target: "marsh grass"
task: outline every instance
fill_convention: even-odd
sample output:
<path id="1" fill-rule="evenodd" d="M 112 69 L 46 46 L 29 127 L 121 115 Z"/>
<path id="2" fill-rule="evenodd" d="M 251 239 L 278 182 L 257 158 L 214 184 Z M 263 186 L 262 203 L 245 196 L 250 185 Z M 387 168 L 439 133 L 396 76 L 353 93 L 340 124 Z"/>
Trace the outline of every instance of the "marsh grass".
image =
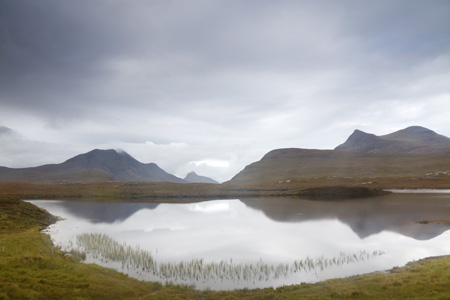
<path id="1" fill-rule="evenodd" d="M 225 281 L 254 283 L 258 282 L 269 281 L 286 278 L 296 273 L 303 272 L 313 272 L 322 271 L 328 268 L 365 261 L 386 254 L 382 251 L 367 252 L 363 250 L 352 254 L 341 253 L 337 256 L 330 258 L 322 256 L 314 258 L 308 257 L 289 263 L 282 263 L 274 264 L 265 262 L 261 259 L 255 262 L 236 262 L 231 259 L 207 262 L 202 259 L 193 259 L 189 261 L 171 262 L 159 262 L 154 259 L 151 252 L 119 242 L 105 234 L 93 233 L 86 233 L 76 236 L 76 244 L 78 248 L 90 254 L 95 258 L 105 262 L 112 261 L 121 263 L 123 269 L 133 270 L 141 274 L 149 273 L 163 281 L 169 281 L 192 284 L 198 282 Z"/>

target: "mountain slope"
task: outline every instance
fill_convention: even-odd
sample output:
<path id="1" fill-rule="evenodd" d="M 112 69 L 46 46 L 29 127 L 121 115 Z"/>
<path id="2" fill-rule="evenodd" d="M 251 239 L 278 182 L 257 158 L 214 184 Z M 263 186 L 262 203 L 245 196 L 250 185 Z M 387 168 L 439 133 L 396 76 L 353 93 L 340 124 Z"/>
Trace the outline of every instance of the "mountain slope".
<path id="1" fill-rule="evenodd" d="M 379 136 L 363 132 L 359 130 L 355 130 L 352 135 L 348 138 L 346 142 L 335 148 L 335 150 L 356 152 L 379 153 L 450 153 L 450 138 L 446 137 L 426 128 L 418 126 L 412 126 L 387 135 Z"/>
<path id="2" fill-rule="evenodd" d="M 406 176 L 425 177 L 435 174 L 439 174 L 447 176 L 450 172 L 450 139 L 431 130 L 416 125 L 384 136 L 376 136 L 356 129 L 345 143 L 332 150 L 311 150 L 294 148 L 274 150 L 268 153 L 259 161 L 249 165 L 228 182 L 232 184 L 258 184 L 280 182 L 284 182 L 294 179 L 330 178 L 334 177 L 347 178 L 389 178 Z"/>
<path id="3" fill-rule="evenodd" d="M 369 153 L 331 150 L 312 150 L 291 148 L 274 150 L 265 155 L 260 161 L 250 164 L 227 183 L 234 184 L 260 184 L 280 182 L 295 179 L 309 179 L 329 177 L 354 178 L 368 177 L 373 178 L 379 177 L 386 178 L 392 177 L 411 176 L 424 177 L 427 173 L 446 172 L 450 175 L 450 155 L 446 154 L 388 153 Z"/>
<path id="4" fill-rule="evenodd" d="M 0 167 L 0 181 L 13 182 L 11 181 L 22 182 L 42 183 L 55 182 L 81 182 L 104 181 L 133 181 L 156 182 L 171 182 L 186 183 L 184 180 L 166 172 L 153 163 L 145 164 L 138 161 L 125 152 L 113 150 L 102 150 L 96 149 L 86 153 L 78 155 L 60 164 L 53 164 L 30 168 L 13 169 L 4 167 Z"/>
<path id="5" fill-rule="evenodd" d="M 204 176 L 199 175 L 194 172 L 191 172 L 187 174 L 187 176 L 183 179 L 186 181 L 192 183 L 206 183 L 219 184 L 217 181 L 211 178 Z"/>

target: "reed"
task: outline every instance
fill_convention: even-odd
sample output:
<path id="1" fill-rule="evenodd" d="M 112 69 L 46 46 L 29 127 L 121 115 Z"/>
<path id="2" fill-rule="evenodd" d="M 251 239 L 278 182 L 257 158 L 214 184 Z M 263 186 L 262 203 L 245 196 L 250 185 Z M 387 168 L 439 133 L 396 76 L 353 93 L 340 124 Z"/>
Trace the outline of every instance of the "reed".
<path id="1" fill-rule="evenodd" d="M 216 281 L 251 282 L 258 282 L 286 278 L 294 273 L 303 272 L 323 271 L 327 268 L 364 261 L 385 254 L 383 251 L 368 252 L 363 250 L 352 254 L 341 253 L 337 257 L 327 258 L 322 256 L 315 258 L 308 257 L 289 263 L 270 264 L 265 262 L 261 259 L 256 262 L 236 262 L 231 259 L 207 262 L 202 259 L 193 259 L 189 261 L 171 262 L 157 262 L 149 251 L 144 250 L 139 247 L 132 247 L 124 243 L 120 243 L 107 235 L 95 233 L 87 233 L 76 236 L 76 243 L 80 251 L 84 251 L 96 258 L 105 262 L 111 261 L 120 262 L 123 269 L 132 270 L 140 274 L 150 273 L 158 278 L 163 282 L 168 281 L 186 283 Z"/>

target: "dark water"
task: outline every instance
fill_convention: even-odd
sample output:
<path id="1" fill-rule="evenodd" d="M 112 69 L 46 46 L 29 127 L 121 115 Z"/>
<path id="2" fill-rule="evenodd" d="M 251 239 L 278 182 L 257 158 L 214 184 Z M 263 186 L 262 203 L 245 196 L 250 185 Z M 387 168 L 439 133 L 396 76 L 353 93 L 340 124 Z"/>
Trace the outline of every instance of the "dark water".
<path id="1" fill-rule="evenodd" d="M 389 269 L 425 257 L 450 254 L 450 226 L 432 223 L 422 224 L 426 220 L 439 220 L 450 219 L 450 194 L 407 194 L 403 193 L 367 199 L 331 201 L 318 201 L 284 198 L 228 200 L 218 200 L 186 204 L 94 203 L 59 201 L 31 201 L 35 204 L 64 219 L 47 229 L 55 244 L 65 249 L 82 248 L 77 241 L 77 237 L 84 233 L 105 234 L 120 245 L 143 251 L 159 264 L 191 262 L 201 258 L 204 269 L 225 260 L 224 267 L 229 274 L 234 272 L 239 275 L 221 277 L 187 278 L 177 273 L 163 277 L 160 270 L 156 272 L 135 268 L 117 260 L 103 258 L 88 252 L 87 261 L 115 268 L 141 279 L 178 282 L 202 288 L 223 289 L 277 286 L 315 281 Z M 282 266 L 293 266 L 294 261 L 304 261 L 308 258 L 315 263 L 314 267 L 261 276 L 256 273 L 246 278 L 241 277 L 244 266 L 250 271 L 259 266 L 259 272 L 269 272 L 262 265 L 278 270 Z M 347 262 L 324 266 L 323 261 L 328 262 L 340 257 L 347 257 Z M 363 253 L 369 254 L 378 253 L 349 261 L 348 257 L 358 257 Z"/>

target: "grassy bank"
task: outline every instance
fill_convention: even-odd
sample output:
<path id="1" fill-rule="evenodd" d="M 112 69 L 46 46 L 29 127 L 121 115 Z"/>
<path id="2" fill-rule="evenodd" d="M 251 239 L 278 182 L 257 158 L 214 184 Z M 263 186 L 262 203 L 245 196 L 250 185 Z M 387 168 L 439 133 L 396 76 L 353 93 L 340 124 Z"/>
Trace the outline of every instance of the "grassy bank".
<path id="1" fill-rule="evenodd" d="M 2 195 L 0 199 L 0 299 L 450 299 L 450 257 L 428 259 L 413 263 L 386 273 L 377 273 L 344 279 L 336 279 L 314 284 L 305 284 L 274 289 L 240 290 L 228 292 L 198 291 L 184 287 L 135 280 L 117 272 L 93 265 L 84 264 L 54 248 L 48 236 L 38 231 L 56 219 L 33 205 L 20 201 L 13 197 Z"/>
<path id="2" fill-rule="evenodd" d="M 450 188 L 450 180 L 441 178 L 424 178 L 404 177 L 395 179 L 375 178 L 349 178 L 327 177 L 325 178 L 295 179 L 279 182 L 269 182 L 257 185 L 205 184 L 154 183 L 132 182 L 107 182 L 85 183 L 47 184 L 15 183 L 0 182 L 0 194 L 23 199 L 68 199 L 106 201 L 125 201 L 129 200 L 151 202 L 190 202 L 194 199 L 223 199 L 267 196 L 276 196 L 314 198 L 326 197 L 331 198 L 349 198 L 374 196 L 383 194 L 381 189 L 424 188 Z"/>

